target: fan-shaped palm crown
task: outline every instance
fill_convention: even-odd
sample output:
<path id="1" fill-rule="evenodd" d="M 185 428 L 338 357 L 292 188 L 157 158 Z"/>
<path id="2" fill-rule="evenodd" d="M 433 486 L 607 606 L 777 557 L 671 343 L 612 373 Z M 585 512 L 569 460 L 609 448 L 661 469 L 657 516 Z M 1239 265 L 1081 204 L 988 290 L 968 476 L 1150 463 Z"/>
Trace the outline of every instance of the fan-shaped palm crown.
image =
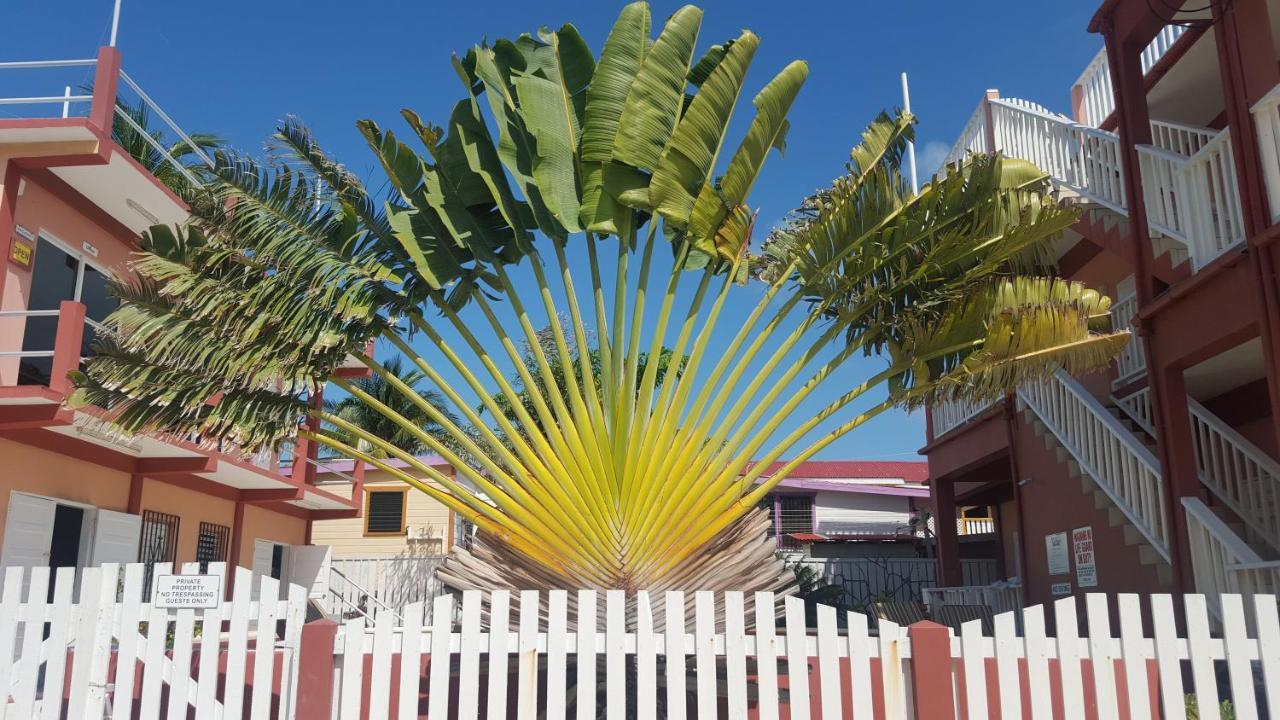
<path id="1" fill-rule="evenodd" d="M 572 25 L 476 47 L 453 61 L 464 91 L 443 128 L 404 110 L 412 144 L 367 120 L 359 124 L 393 192 L 379 204 L 292 120 L 277 135 L 292 160 L 265 169 L 249 158 L 222 153 L 214 189 L 225 208 L 182 229 L 154 228 L 97 356 L 81 379 L 77 401 L 104 405 L 124 428 L 226 436 L 249 449 L 283 442 L 314 416 L 342 432 L 301 434 L 401 478 L 478 524 L 480 547 L 448 564 L 446 579 L 460 586 L 766 589 L 786 583 L 754 507 L 799 463 L 888 408 L 936 397 L 999 393 L 1060 363 L 1075 371 L 1105 364 L 1127 338 L 1091 329 L 1108 300 L 1077 285 L 1013 274 L 1036 265 L 1039 248 L 1075 218 L 1052 199 L 1045 175 L 1024 163 L 981 155 L 950 169 L 913 196 L 898 169 L 914 123 L 908 114 L 882 115 L 869 126 L 842 176 L 751 255 L 749 193 L 770 151 L 784 148 L 788 112 L 809 72 L 805 62 L 790 63 L 756 93 L 746 135 L 731 141 L 726 133 L 759 41 L 749 30 L 696 56 L 702 11 L 681 7 L 652 38 L 649 8 L 637 2 L 625 7 L 596 58 Z M 377 435 L 305 400 L 327 383 L 458 466 L 456 480 L 418 462 L 399 439 Z M 334 373 L 353 354 L 416 410 L 389 403 Z M 422 395 L 383 361 L 362 355 L 372 338 L 395 350 L 440 396 Z M 885 367 L 872 377 L 854 377 L 849 360 L 861 354 L 882 357 Z M 683 363 L 678 376 L 659 383 L 657 356 L 666 348 Z M 668 273 L 654 257 L 662 246 L 676 258 Z M 855 413 L 849 407 L 868 396 L 871 408 Z"/>

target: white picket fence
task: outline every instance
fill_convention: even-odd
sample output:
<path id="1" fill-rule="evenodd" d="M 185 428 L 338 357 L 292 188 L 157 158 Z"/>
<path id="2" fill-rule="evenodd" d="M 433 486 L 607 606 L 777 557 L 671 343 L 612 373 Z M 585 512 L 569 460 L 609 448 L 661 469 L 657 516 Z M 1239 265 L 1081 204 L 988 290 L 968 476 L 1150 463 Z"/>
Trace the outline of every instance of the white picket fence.
<path id="1" fill-rule="evenodd" d="M 286 601 L 251 601 L 252 572 L 236 567 L 233 599 L 216 608 L 202 610 L 157 608 L 142 593 L 148 569 L 144 564 L 106 565 L 82 569 L 60 568 L 51 577 L 50 568 L 5 568 L 0 596 L 0 686 L 5 692 L 0 718 L 187 718 L 191 707 L 196 718 L 291 718 L 297 678 L 297 653 L 304 617 L 307 589 L 290 585 Z M 280 597 L 278 580 L 259 576 L 261 598 Z M 210 564 L 208 573 L 226 577 L 222 563 Z M 173 574 L 171 565 L 157 564 L 153 575 Z M 183 565 L 181 574 L 197 574 L 197 563 Z M 268 662 L 261 662 L 260 644 L 269 649 Z"/>
<path id="2" fill-rule="evenodd" d="M 903 627 L 881 619 L 878 636 L 871 633 L 866 615 L 846 612 L 841 628 L 834 608 L 818 606 L 815 629 L 806 626 L 805 602 L 791 596 L 783 600 L 781 624 L 772 593 L 669 593 L 577 592 L 574 614 L 567 591 L 507 593 L 463 593 L 460 616 L 450 595 L 407 607 L 403 626 L 384 614 L 370 628 L 363 618 L 346 621 L 335 642 L 335 717 L 381 720 L 427 717 L 486 718 L 772 718 L 957 718 L 962 707 L 970 718 L 1186 718 L 1186 694 L 1195 696 L 1201 718 L 1215 718 L 1221 700 L 1232 702 L 1236 718 L 1280 717 L 1280 632 L 1275 595 L 1221 596 L 1222 632 L 1213 631 L 1203 595 L 1185 595 L 1181 601 L 1185 632 L 1180 634 L 1172 595 L 1149 597 L 1149 633 L 1145 633 L 1141 598 L 1119 594 L 1113 607 L 1102 593 L 1056 601 L 1050 617 L 1042 605 L 1024 610 L 1021 635 L 1013 612 L 996 616 L 992 636 L 984 635 L 981 621 L 966 623 L 958 635 L 930 623 Z M 693 627 L 686 626 L 686 604 L 693 600 Z M 604 600 L 604 627 L 597 622 L 597 603 Z"/>

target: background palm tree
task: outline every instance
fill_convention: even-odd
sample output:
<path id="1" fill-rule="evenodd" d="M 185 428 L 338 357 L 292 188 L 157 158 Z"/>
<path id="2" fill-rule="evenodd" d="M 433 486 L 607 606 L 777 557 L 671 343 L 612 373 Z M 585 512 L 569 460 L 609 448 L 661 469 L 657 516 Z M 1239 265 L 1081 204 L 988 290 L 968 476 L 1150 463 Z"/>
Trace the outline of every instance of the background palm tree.
<path id="1" fill-rule="evenodd" d="M 411 432 L 394 422 L 385 414 L 353 396 L 348 396 L 336 401 L 325 399 L 326 412 L 344 420 L 361 431 L 384 439 L 400 451 L 420 455 L 429 451 L 428 445 L 422 438 L 423 433 L 443 443 L 452 444 L 453 438 L 444 427 L 429 415 L 413 397 L 401 391 L 401 387 L 409 387 L 422 401 L 438 406 L 445 404 L 445 399 L 436 391 L 421 387 L 427 376 L 418 369 L 404 368 L 400 358 L 394 356 L 384 364 L 387 374 L 358 378 L 352 381 L 352 385 L 368 396 L 383 404 L 398 416 L 412 423 L 417 432 Z M 381 458 L 389 457 L 388 451 L 375 447 L 364 441 L 354 432 L 330 425 L 325 428 L 333 438 Z M 457 418 L 450 413 L 445 416 L 447 422 L 457 424 Z M 394 384 L 388 380 L 388 375 L 399 381 Z"/>
<path id="2" fill-rule="evenodd" d="M 884 114 L 869 125 L 840 178 L 754 254 L 749 193 L 768 155 L 785 147 L 786 115 L 809 72 L 803 61 L 783 67 L 751 100 L 755 114 L 736 146 L 725 137 L 759 39 L 748 30 L 695 56 L 702 12 L 691 5 L 677 10 L 653 39 L 647 4 L 626 5 L 596 58 L 572 25 L 475 47 L 454 61 L 465 88 L 444 128 L 402 111 L 416 149 L 370 120 L 357 123 L 382 167 L 391 196 L 378 202 L 293 119 L 280 127 L 273 166 L 221 151 L 212 192 L 225 213 L 198 218 L 189 228 L 152 228 L 134 280 L 115 288 L 123 302 L 71 402 L 102 404 L 125 430 L 225 436 L 250 450 L 287 441 L 311 417 L 351 436 L 302 431 L 303 436 L 385 471 L 445 504 L 479 528 L 474 549 L 455 553 L 439 574 L 456 588 L 793 589 L 795 576 L 777 560 L 758 501 L 799 464 L 888 409 L 948 398 L 993 396 L 1064 367 L 1073 372 L 1103 367 L 1128 339 L 1105 326 L 1109 300 L 1078 284 L 1053 279 L 1042 249 L 1076 217 L 1058 204 L 1046 174 L 1019 160 L 975 155 L 913 194 L 900 169 L 915 118 Z M 325 384 L 339 388 L 397 428 L 386 438 L 306 401 Z M 410 402 L 410 417 L 335 372 L 353 355 Z M 430 400 L 363 348 L 378 338 L 441 395 Z M 402 430 L 459 467 L 457 479 L 427 466 L 393 440 Z M 659 383 L 656 357 L 665 346 L 684 362 L 678 378 Z M 880 369 L 869 376 L 852 373 L 851 357 L 877 356 Z M 422 425 L 433 421 L 475 464 Z M 658 247 L 676 258 L 669 270 L 654 270 Z M 589 332 L 598 340 L 599 364 L 583 353 Z M 569 257 L 585 258 L 587 280 L 571 272 Z M 503 395 L 518 424 L 493 399 Z M 533 277 L 516 283 L 515 266 Z"/>

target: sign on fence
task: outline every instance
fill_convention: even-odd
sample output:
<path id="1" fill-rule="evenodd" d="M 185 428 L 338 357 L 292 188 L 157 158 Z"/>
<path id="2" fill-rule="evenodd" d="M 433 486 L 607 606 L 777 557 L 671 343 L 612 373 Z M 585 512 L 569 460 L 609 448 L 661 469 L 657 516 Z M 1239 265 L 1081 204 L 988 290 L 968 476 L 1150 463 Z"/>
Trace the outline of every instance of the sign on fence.
<path id="1" fill-rule="evenodd" d="M 221 577 L 213 574 L 204 575 L 165 575 L 157 576 L 155 582 L 155 595 L 153 602 L 156 607 L 166 609 L 210 609 L 219 607 L 222 599 Z"/>

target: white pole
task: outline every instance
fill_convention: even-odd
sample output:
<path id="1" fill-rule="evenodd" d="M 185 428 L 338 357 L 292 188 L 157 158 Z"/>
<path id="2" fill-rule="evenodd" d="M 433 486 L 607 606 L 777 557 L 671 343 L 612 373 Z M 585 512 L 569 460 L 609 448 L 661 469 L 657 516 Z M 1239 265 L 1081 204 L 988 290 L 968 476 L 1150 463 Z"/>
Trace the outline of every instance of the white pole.
<path id="1" fill-rule="evenodd" d="M 62 116 L 64 119 L 69 117 L 70 111 L 70 101 L 66 100 L 63 104 Z M 64 97 L 69 98 L 71 97 L 71 86 L 65 86 Z"/>
<path id="2" fill-rule="evenodd" d="M 113 12 L 110 36 L 109 45 L 111 47 L 115 47 L 117 43 L 118 29 L 122 0 L 115 0 Z"/>
<path id="3" fill-rule="evenodd" d="M 910 178 L 913 194 L 918 194 L 918 183 L 914 141 L 908 143 L 908 159 Z M 901 76 L 903 103 L 903 107 L 904 111 L 909 113 L 911 109 L 907 73 L 903 72 Z"/>

